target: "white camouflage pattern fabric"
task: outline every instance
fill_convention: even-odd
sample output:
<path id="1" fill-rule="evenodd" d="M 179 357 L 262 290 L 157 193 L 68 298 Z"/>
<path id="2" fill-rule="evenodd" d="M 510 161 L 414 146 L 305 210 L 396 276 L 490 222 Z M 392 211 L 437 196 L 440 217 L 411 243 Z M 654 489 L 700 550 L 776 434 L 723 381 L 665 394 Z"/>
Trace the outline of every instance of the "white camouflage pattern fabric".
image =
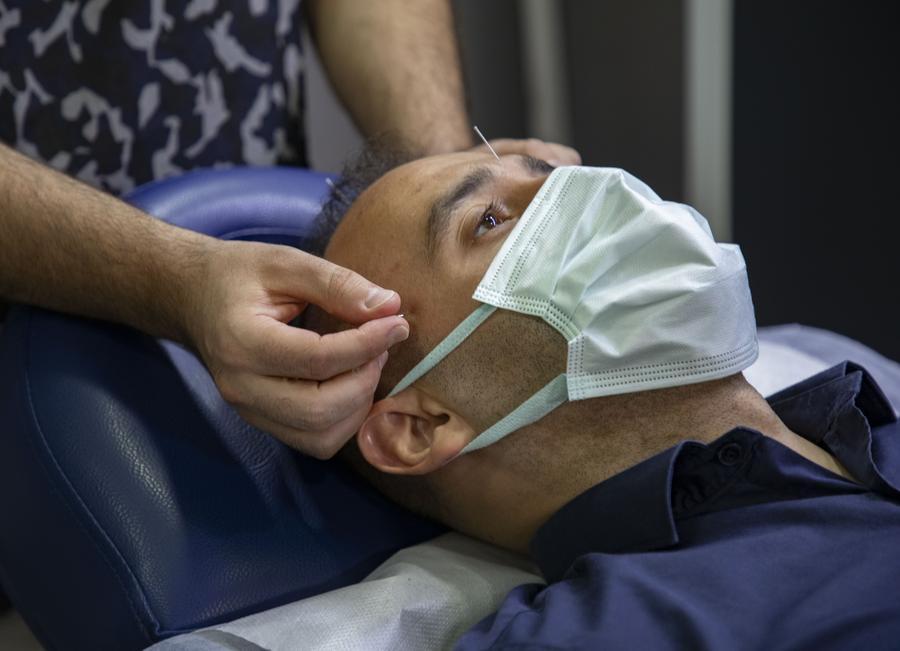
<path id="1" fill-rule="evenodd" d="M 106 0 L 0 0 L 0 139 L 25 154 L 113 194 L 123 194 L 144 183 L 198 168 L 240 165 L 305 164 L 302 89 L 304 63 L 300 35 L 301 21 L 300 0 L 149 0 L 129 2 Z"/>

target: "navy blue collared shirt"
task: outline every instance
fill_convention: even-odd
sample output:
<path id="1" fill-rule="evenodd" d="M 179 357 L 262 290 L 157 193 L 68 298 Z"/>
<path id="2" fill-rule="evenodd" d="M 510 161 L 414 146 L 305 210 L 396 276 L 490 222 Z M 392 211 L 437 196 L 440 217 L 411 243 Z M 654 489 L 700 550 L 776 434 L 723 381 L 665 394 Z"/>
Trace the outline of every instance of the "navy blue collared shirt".
<path id="1" fill-rule="evenodd" d="M 738 427 L 708 445 L 687 440 L 593 487 L 563 507 L 536 533 L 531 550 L 549 585 L 524 585 L 510 592 L 498 611 L 461 637 L 457 649 L 817 649 L 900 649 L 900 427 L 893 409 L 867 371 L 847 361 L 768 398 L 771 406 L 790 429 L 830 451 L 860 483 L 851 482 L 813 463 L 759 432 Z"/>

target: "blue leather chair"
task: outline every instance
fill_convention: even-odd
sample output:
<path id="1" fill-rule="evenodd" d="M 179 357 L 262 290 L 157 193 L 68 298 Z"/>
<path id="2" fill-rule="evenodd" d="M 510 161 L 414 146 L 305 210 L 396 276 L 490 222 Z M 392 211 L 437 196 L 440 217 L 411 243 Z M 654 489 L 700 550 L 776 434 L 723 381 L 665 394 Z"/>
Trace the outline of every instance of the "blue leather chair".
<path id="1" fill-rule="evenodd" d="M 220 397 L 206 370 L 192 354 L 171 342 L 156 340 L 128 328 L 19 306 L 10 310 L 0 341 L 0 578 L 7 594 L 44 645 L 51 649 L 137 649 L 174 634 L 235 618 L 358 581 L 394 551 L 436 535 L 441 529 L 388 503 L 338 462 L 322 462 L 304 457 L 244 423 Z M 141 187 L 128 200 L 166 221 L 222 238 L 247 239 L 302 246 L 327 190 L 324 175 L 296 169 L 272 168 L 198 172 Z"/>

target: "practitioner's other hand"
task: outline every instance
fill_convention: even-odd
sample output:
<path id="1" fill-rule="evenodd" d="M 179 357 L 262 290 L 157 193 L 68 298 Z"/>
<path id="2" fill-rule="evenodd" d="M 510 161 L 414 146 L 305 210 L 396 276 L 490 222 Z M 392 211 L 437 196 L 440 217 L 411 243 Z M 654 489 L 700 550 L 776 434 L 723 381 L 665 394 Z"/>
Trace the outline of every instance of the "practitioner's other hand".
<path id="1" fill-rule="evenodd" d="M 543 160 L 555 167 L 581 164 L 581 156 L 576 150 L 570 147 L 533 138 L 525 139 L 510 139 L 502 138 L 489 141 L 498 155 L 518 154 L 527 155 Z M 473 150 L 489 153 L 488 148 L 483 144 L 473 148 Z"/>

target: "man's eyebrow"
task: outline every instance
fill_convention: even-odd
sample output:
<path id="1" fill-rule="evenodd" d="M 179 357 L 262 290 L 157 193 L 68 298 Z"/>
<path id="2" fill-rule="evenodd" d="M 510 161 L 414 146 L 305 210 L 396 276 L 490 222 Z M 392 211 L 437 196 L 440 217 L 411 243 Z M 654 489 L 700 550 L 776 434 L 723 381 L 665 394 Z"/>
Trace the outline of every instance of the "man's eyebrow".
<path id="1" fill-rule="evenodd" d="M 495 177 L 492 169 L 488 167 L 479 167 L 468 174 L 462 181 L 443 197 L 437 200 L 432 206 L 427 220 L 426 243 L 426 251 L 429 259 L 433 259 L 438 242 L 443 238 L 449 226 L 453 211 L 465 198 L 477 191 Z M 550 174 L 555 168 L 544 160 L 528 155 L 519 155 L 517 158 L 521 166 L 527 171 L 533 174 Z"/>
<path id="2" fill-rule="evenodd" d="M 494 178 L 494 173 L 489 167 L 479 167 L 469 173 L 464 179 L 445 195 L 436 201 L 432 206 L 427 220 L 426 243 L 426 250 L 429 258 L 433 258 L 437 243 L 445 234 L 450 222 L 453 211 L 464 199 L 477 191 L 487 183 Z"/>

